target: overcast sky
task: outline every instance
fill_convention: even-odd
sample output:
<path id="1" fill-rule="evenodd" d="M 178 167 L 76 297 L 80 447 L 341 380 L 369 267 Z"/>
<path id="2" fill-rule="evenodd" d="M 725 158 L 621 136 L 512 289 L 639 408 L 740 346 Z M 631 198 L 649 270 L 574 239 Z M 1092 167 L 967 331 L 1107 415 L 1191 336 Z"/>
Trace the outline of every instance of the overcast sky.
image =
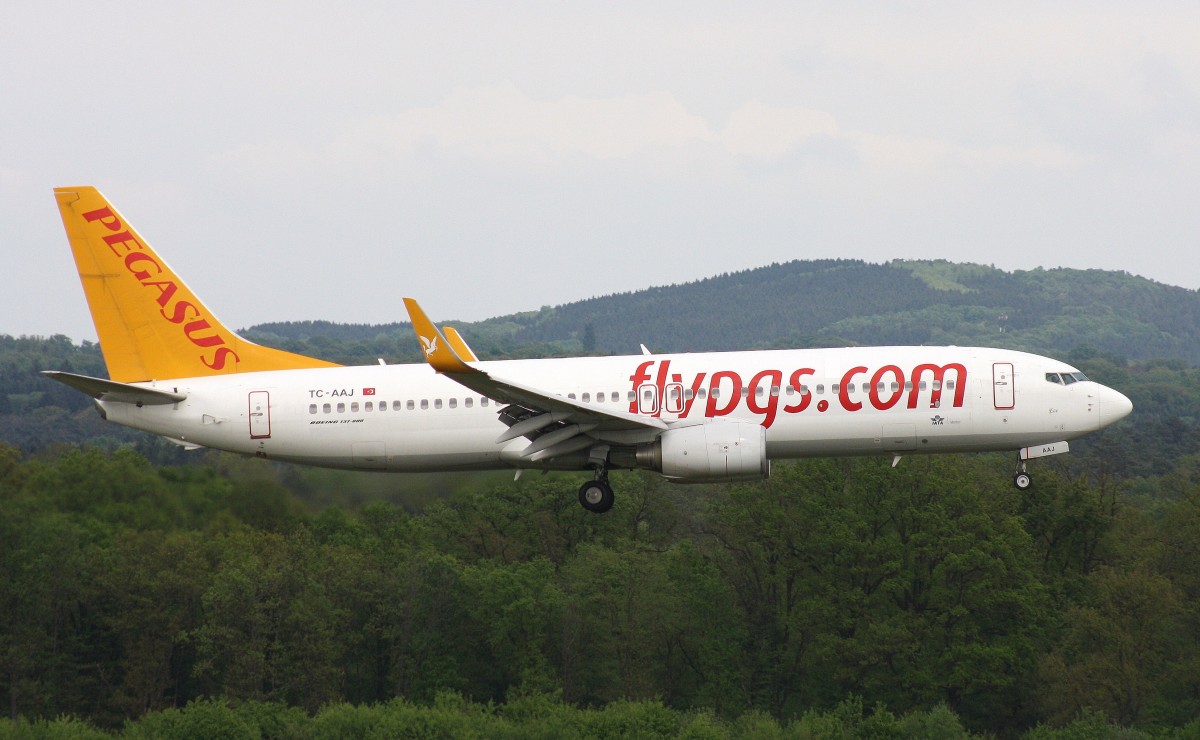
<path id="1" fill-rule="evenodd" d="M 96 338 L 50 189 L 62 185 L 98 186 L 224 322 L 235 328 L 271 321 L 323 319 L 356 324 L 406 320 L 401 297 L 416 296 L 435 320 L 472 320 L 795 259 L 842 257 L 872 261 L 942 258 L 1015 270 L 1059 266 L 1121 270 L 1197 290 L 1200 280 L 1200 2 L 961 3 L 591 3 L 69 2 L 41 1 L 7 4 L 0 36 L 0 333 Z"/>

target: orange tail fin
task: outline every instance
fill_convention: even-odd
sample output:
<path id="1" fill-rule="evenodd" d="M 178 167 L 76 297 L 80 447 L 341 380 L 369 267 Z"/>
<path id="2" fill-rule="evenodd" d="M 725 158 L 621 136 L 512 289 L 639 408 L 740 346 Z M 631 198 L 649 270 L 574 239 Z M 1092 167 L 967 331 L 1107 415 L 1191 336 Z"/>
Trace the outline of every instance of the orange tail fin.
<path id="1" fill-rule="evenodd" d="M 131 382 L 298 368 L 334 367 L 333 363 L 254 344 L 225 327 L 94 187 L 67 187 L 54 189 L 111 380 Z"/>

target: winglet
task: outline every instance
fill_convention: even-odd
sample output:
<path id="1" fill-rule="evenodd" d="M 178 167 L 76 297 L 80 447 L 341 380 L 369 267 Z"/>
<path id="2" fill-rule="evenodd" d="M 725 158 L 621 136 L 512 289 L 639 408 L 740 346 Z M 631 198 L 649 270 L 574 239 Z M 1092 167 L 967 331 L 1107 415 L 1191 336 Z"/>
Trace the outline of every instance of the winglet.
<path id="1" fill-rule="evenodd" d="M 466 362 L 477 362 L 478 358 L 468 345 L 459 332 L 454 328 L 448 325 L 443 327 L 443 332 L 456 354 Z"/>
<path id="2" fill-rule="evenodd" d="M 414 329 L 429 363 L 439 373 L 467 373 L 473 371 L 457 354 L 451 342 L 433 323 L 414 299 L 404 298 L 404 302 Z"/>

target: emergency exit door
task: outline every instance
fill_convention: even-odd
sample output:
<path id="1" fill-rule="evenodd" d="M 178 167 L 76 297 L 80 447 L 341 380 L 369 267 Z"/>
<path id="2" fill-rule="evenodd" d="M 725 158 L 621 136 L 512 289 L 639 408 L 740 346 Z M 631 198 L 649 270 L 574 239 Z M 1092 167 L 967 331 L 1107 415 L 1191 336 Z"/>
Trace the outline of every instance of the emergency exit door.
<path id="1" fill-rule="evenodd" d="M 249 430 L 251 439 L 262 439 L 271 437 L 271 429 L 269 395 L 268 391 L 251 391 L 249 395 Z"/>
<path id="2" fill-rule="evenodd" d="M 993 372 L 994 405 L 997 410 L 1012 410 L 1015 405 L 1015 392 L 1012 363 L 993 363 Z"/>

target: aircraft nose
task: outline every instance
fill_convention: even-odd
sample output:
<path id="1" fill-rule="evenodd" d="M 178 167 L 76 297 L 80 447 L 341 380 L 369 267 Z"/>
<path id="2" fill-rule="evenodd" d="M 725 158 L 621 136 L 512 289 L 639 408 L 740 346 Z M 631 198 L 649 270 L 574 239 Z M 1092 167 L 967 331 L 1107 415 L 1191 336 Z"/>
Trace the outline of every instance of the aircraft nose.
<path id="1" fill-rule="evenodd" d="M 1101 385 L 1098 393 L 1099 427 L 1104 428 L 1124 418 L 1131 413 L 1133 406 L 1129 398 L 1120 392 L 1106 386 Z"/>

